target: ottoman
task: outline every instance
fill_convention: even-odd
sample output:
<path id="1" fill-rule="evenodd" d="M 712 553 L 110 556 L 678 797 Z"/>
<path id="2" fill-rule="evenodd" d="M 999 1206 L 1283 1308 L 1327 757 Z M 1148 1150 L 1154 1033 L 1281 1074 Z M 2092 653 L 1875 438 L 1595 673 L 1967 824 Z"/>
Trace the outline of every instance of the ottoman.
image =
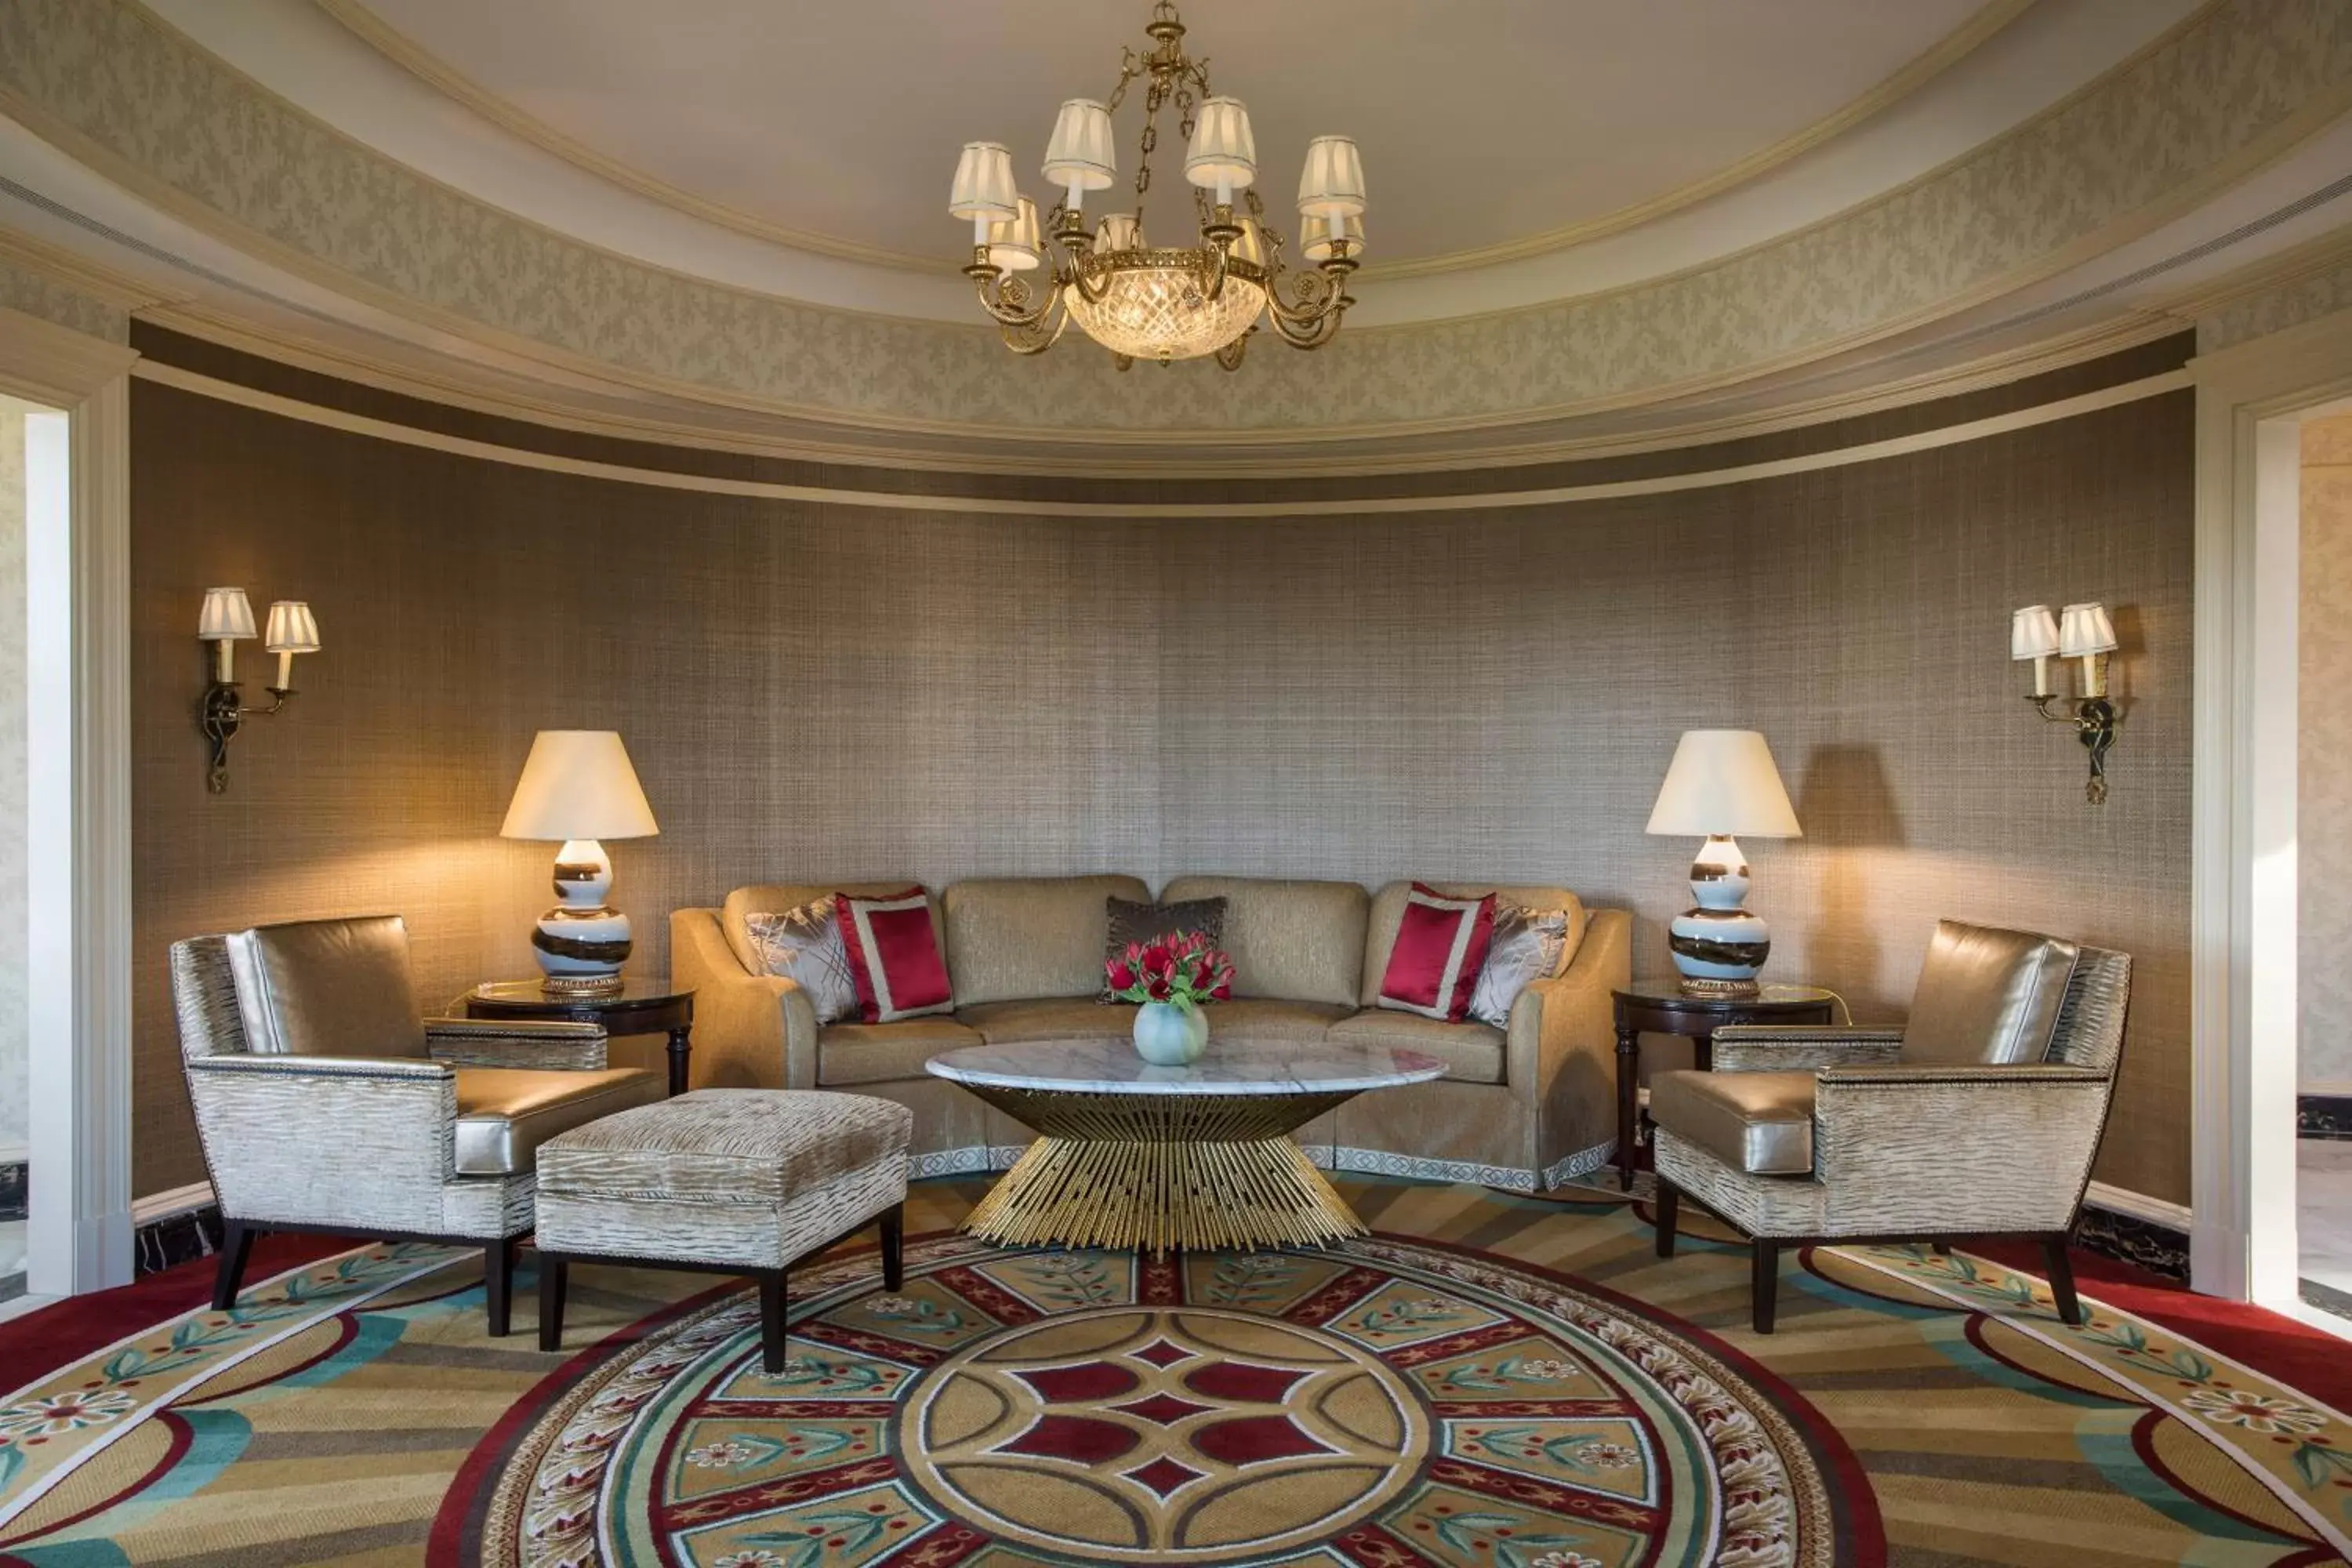
<path id="1" fill-rule="evenodd" d="M 785 1365 L 784 1296 L 787 1266 L 878 1220 L 885 1285 L 894 1290 L 900 1284 L 902 1219 L 913 1116 L 902 1106 L 873 1097 L 819 1091 L 709 1089 L 624 1110 L 551 1139 L 538 1150 L 536 1248 L 540 1255 L 541 1349 L 559 1349 L 568 1264 L 574 1259 L 744 1275 L 760 1283 L 764 1370 L 780 1373 Z"/>

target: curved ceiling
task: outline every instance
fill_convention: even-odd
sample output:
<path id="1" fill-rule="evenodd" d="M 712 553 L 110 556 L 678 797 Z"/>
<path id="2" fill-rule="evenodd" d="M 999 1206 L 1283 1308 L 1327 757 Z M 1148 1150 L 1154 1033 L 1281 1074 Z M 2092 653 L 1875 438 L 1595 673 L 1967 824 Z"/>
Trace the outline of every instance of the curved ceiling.
<path id="1" fill-rule="evenodd" d="M 1286 225 L 1299 160 L 1314 133 L 1354 135 L 1373 177 L 1374 266 L 1428 271 L 1536 252 L 1664 210 L 1766 168 L 1889 105 L 2013 19 L 2026 0 L 1486 0 L 1441 6 L 1364 7 L 1351 0 L 1189 0 L 1187 47 L 1210 58 L 1216 89 L 1249 102 L 1261 155 L 1260 195 Z M 1148 47 L 1143 0 L 1000 0 L 984 7 L 892 0 L 819 7 L 723 0 L 658 8 L 620 0 L 318 0 L 362 38 L 488 118 L 683 209 L 829 254 L 936 269 L 960 254 L 943 195 L 959 144 L 982 138 L 1009 144 L 1028 193 L 1051 205 L 1037 166 L 1059 101 L 1110 94 L 1122 45 Z M 1144 115 L 1138 93 L 1118 113 L 1121 184 L 1097 200 L 1124 209 Z M 1183 192 L 1173 110 L 1163 113 L 1156 200 Z"/>

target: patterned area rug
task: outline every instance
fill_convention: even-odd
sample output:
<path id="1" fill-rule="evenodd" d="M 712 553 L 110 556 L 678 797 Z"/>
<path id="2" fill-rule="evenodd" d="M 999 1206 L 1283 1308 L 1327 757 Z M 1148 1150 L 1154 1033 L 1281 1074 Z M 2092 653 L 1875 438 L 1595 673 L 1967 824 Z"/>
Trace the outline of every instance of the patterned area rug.
<path id="1" fill-rule="evenodd" d="M 2315 1563 L 2344 1561 L 2352 1497 L 2352 1424 L 2320 1402 L 2104 1300 L 2081 1330 L 2056 1321 L 2041 1281 L 1988 1258 L 1908 1248 L 1816 1249 L 1788 1265 L 1780 1333 L 1746 1331 L 1745 1253 L 1698 1221 L 1676 1260 L 1655 1259 L 1646 1213 L 1595 1190 L 1566 1202 L 1380 1181 L 1344 1185 L 1381 1235 L 1335 1251 L 1139 1260 L 1122 1254 L 996 1250 L 948 1228 L 982 1187 L 955 1181 L 919 1188 L 905 1285 L 881 1291 L 870 1250 L 847 1251 L 795 1274 L 791 1366 L 762 1374 L 749 1293 L 689 1275 L 576 1268 L 569 1359 L 530 1350 L 528 1310 L 507 1342 L 482 1336 L 478 1261 L 432 1247 L 372 1247 L 299 1267 L 250 1289 L 235 1312 L 184 1311 L 0 1400 L 0 1563 L 698 1564 L 701 1568 L 1171 1563 L 1610 1568 L 1636 1564 Z"/>

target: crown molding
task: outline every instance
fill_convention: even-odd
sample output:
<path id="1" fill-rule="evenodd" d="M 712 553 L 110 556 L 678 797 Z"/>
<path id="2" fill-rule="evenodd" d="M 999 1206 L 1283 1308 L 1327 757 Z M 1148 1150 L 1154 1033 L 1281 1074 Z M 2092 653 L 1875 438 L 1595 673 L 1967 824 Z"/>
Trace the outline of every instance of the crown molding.
<path id="1" fill-rule="evenodd" d="M 52 282 L 125 311 L 136 312 L 162 304 L 194 299 L 192 291 L 168 291 L 156 288 L 129 273 L 16 230 L 0 225 L 0 262 L 45 277 Z"/>
<path id="2" fill-rule="evenodd" d="M 1466 270 L 1546 255 L 1647 224 L 1756 180 L 1874 118 L 1934 80 L 2022 16 L 2037 0 L 1988 0 L 1962 24 L 1890 75 L 1822 119 L 1707 175 L 1593 217 L 1486 247 L 1405 261 L 1367 264 L 1357 276 L 1365 280 L 1423 277 Z M 872 265 L 935 274 L 950 270 L 945 257 L 908 253 L 782 225 L 725 203 L 704 197 L 589 146 L 488 89 L 376 16 L 363 0 L 311 0 L 314 5 L 383 58 L 488 122 L 573 166 L 689 216 L 770 243 Z"/>

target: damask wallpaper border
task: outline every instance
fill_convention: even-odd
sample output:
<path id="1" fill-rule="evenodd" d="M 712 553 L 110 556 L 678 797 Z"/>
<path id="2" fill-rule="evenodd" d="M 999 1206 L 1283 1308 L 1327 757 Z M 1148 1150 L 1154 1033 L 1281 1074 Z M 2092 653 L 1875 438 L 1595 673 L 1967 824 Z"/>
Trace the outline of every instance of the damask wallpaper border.
<path id="1" fill-rule="evenodd" d="M 1250 437 L 1458 429 L 1566 416 L 1724 385 L 1899 332 L 2054 273 L 2165 223 L 2352 108 L 2352 10 L 2333 0 L 2221 0 L 2091 87 L 1939 171 L 1835 217 L 1691 271 L 1528 310 L 1350 333 L 1318 356 L 1259 355 L 1249 398 L 1204 375 L 1118 375 L 1100 355 L 1063 355 L 1008 377 L 992 331 L 828 310 L 692 279 L 586 245 L 480 203 L 372 152 L 276 98 L 129 0 L 16 0 L 0 10 L 0 105 L 67 152 L 207 232 L 345 294 L 512 353 L 678 396 L 873 428 L 1037 438 L 1176 429 Z"/>

